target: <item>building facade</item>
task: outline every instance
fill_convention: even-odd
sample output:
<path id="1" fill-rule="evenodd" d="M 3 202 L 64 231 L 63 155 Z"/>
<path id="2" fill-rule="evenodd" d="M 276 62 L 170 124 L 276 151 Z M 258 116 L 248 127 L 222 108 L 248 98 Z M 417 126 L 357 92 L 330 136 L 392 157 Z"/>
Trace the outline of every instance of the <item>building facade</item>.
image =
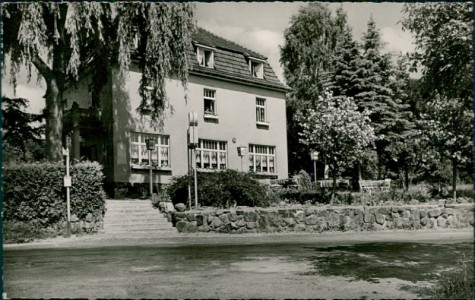
<path id="1" fill-rule="evenodd" d="M 187 174 L 189 165 L 187 132 L 189 126 L 188 113 L 195 112 L 198 116 L 198 144 L 194 154 L 194 163 L 198 172 L 210 172 L 228 169 L 253 172 L 258 178 L 288 178 L 286 112 L 285 95 L 289 88 L 280 83 L 265 57 L 199 28 L 189 48 L 189 55 L 191 63 L 186 92 L 179 81 L 173 78 L 167 79 L 166 88 L 168 103 L 163 125 L 158 128 L 151 127 L 147 118 L 135 112 L 141 101 L 139 90 L 141 74 L 135 66 L 131 67 L 127 80 L 122 80 L 112 72 L 109 82 L 95 100 L 88 90 L 89 78 L 85 78 L 65 95 L 67 108 L 64 131 L 72 137 L 71 155 L 77 159 L 84 158 L 98 161 L 104 165 L 104 172 L 109 182 L 116 184 L 120 183 L 137 184 L 149 182 L 149 154 L 144 140 L 151 138 L 155 140 L 155 146 L 152 152 L 153 178 L 154 185 L 168 184 L 172 177 Z"/>

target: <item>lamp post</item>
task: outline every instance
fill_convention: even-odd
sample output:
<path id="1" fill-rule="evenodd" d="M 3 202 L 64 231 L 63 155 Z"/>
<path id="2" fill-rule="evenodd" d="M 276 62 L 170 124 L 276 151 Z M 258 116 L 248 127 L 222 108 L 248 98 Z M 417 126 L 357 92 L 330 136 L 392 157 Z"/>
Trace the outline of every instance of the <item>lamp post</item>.
<path id="1" fill-rule="evenodd" d="M 188 148 L 191 153 L 189 161 L 189 170 L 193 170 L 194 184 L 194 188 L 195 208 L 198 208 L 197 172 L 196 167 L 196 149 L 198 146 L 199 141 L 198 136 L 198 114 L 195 112 L 189 112 L 188 119 L 189 117 L 188 141 Z M 191 184 L 189 181 L 189 204 L 191 210 Z"/>
<path id="2" fill-rule="evenodd" d="M 146 144 L 146 147 L 149 152 L 149 159 L 150 177 L 150 196 L 152 200 L 153 192 L 153 174 L 152 155 L 152 150 L 156 149 L 155 148 L 156 143 L 155 139 L 150 138 L 145 140 Z"/>
<path id="3" fill-rule="evenodd" d="M 66 174 L 64 178 L 64 186 L 66 189 L 67 212 L 67 216 L 66 231 L 65 237 L 70 237 L 71 231 L 71 223 L 70 202 L 70 195 L 71 179 L 69 166 L 70 162 L 69 151 L 71 144 L 71 140 L 69 136 L 67 136 L 66 139 L 66 146 L 65 150 L 63 147 L 63 154 L 66 158 Z"/>
<path id="4" fill-rule="evenodd" d="M 314 181 L 316 184 L 317 180 L 316 165 L 316 163 L 318 159 L 319 152 L 317 151 L 313 151 L 310 153 L 311 159 L 314 163 Z"/>

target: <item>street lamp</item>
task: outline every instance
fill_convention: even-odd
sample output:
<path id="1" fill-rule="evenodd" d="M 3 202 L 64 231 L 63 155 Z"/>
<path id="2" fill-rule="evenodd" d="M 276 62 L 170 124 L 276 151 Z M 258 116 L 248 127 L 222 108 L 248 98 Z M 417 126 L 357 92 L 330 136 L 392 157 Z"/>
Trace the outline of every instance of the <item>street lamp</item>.
<path id="1" fill-rule="evenodd" d="M 154 150 L 155 149 L 156 141 L 155 139 L 151 138 L 145 140 L 146 144 L 146 148 L 149 152 L 149 159 L 150 177 L 150 196 L 152 199 L 153 191 L 153 174 L 152 155 L 152 150 Z"/>
<path id="2" fill-rule="evenodd" d="M 318 159 L 319 152 L 317 151 L 312 151 L 310 154 L 312 162 L 313 160 L 314 162 L 314 180 L 316 184 L 317 181 L 316 164 L 316 163 Z"/>

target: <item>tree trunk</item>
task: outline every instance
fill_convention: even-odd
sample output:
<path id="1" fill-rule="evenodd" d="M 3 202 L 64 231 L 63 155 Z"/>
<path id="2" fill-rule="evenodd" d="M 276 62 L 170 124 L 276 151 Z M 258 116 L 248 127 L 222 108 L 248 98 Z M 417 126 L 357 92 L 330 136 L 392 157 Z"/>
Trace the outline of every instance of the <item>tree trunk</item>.
<path id="1" fill-rule="evenodd" d="M 331 199 L 331 203 L 332 205 L 334 200 L 336 188 L 336 181 L 337 171 L 336 173 L 337 168 L 332 168 L 334 169 L 330 169 L 330 170 L 332 177 L 332 186 Z"/>
<path id="2" fill-rule="evenodd" d="M 381 156 L 378 150 L 377 155 L 377 179 L 380 180 L 381 180 L 382 172 L 382 161 Z"/>
<path id="3" fill-rule="evenodd" d="M 404 179 L 405 185 L 404 187 L 407 192 L 410 184 L 409 181 L 409 172 L 407 167 L 405 165 L 404 170 Z"/>
<path id="4" fill-rule="evenodd" d="M 457 172 L 457 161 L 456 159 L 452 159 L 452 166 L 453 170 L 452 175 L 452 187 L 453 197 L 455 201 L 456 199 L 456 190 Z"/>
<path id="5" fill-rule="evenodd" d="M 57 162 L 63 160 L 62 149 L 63 114 L 62 97 L 56 79 L 53 78 L 47 81 L 47 91 L 45 96 L 46 108 L 46 126 L 45 130 L 46 140 L 46 156 L 49 161 Z"/>

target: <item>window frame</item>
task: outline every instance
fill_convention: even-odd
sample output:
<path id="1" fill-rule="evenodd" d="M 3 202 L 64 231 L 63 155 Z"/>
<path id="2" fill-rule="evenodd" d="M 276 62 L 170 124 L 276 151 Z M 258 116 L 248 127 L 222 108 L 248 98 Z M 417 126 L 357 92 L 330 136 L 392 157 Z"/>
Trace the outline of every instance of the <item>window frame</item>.
<path id="1" fill-rule="evenodd" d="M 213 69 L 214 67 L 214 52 L 215 52 L 213 48 L 207 47 L 200 45 L 196 47 L 196 54 L 197 60 L 199 65 L 204 67 Z M 205 59 L 207 58 L 207 54 L 209 54 L 209 60 Z"/>
<path id="2" fill-rule="evenodd" d="M 204 118 L 214 119 L 218 119 L 217 106 L 216 90 L 205 88 L 204 87 L 203 94 L 203 114 Z M 213 111 L 207 112 L 206 109 L 206 101 L 212 101 Z M 207 96 L 207 92 L 212 93 L 212 97 L 209 93 Z"/>
<path id="3" fill-rule="evenodd" d="M 265 126 L 269 126 L 267 110 L 267 99 L 262 97 L 256 97 L 255 103 L 256 109 L 256 124 L 259 125 Z M 259 104 L 259 100 L 263 102 L 263 104 Z M 263 112 L 263 119 L 261 118 L 262 114 L 259 112 Z"/>
<path id="4" fill-rule="evenodd" d="M 276 146 L 263 145 L 257 144 L 249 144 L 248 146 L 249 172 L 252 172 L 258 174 L 273 175 L 277 174 Z M 265 162 L 266 162 L 267 171 L 263 171 L 262 162 L 263 162 L 262 158 L 264 157 L 266 158 Z M 259 152 L 257 151 L 258 147 L 262 149 L 266 149 L 265 153 Z M 270 171 L 271 166 L 271 162 L 270 158 L 273 158 L 273 171 Z M 258 161 L 260 162 L 260 170 L 258 170 Z M 258 155 L 259 160 L 255 160 Z"/>
<path id="5" fill-rule="evenodd" d="M 255 78 L 264 79 L 264 66 L 265 60 L 260 59 L 251 57 L 249 57 L 249 62 L 248 60 L 249 66 L 249 70 L 251 74 L 252 77 Z M 257 67 L 257 71 L 256 69 Z"/>
<path id="6" fill-rule="evenodd" d="M 195 150 L 195 165 L 197 170 L 204 171 L 218 171 L 227 170 L 229 162 L 228 156 L 228 152 L 227 141 L 217 140 L 203 139 L 199 139 L 198 146 Z M 211 168 L 212 164 L 212 153 L 217 153 L 216 160 L 216 168 Z M 215 149 L 208 148 L 204 148 L 206 143 L 209 145 L 213 143 L 217 143 Z M 205 168 L 205 154 L 207 151 L 209 156 L 208 161 L 209 166 Z M 221 167 L 221 159 L 222 159 L 221 155 L 224 155 L 224 168 Z"/>
<path id="7" fill-rule="evenodd" d="M 145 140 L 149 138 L 154 138 L 156 141 L 155 146 L 155 150 L 152 151 L 152 169 L 171 170 L 171 160 L 170 139 L 170 135 L 162 134 L 151 133 L 131 131 L 129 133 L 129 150 L 130 158 L 129 162 L 132 169 L 148 169 L 150 168 L 149 164 L 148 151 L 146 148 Z M 137 158 L 133 157 L 134 155 L 134 147 L 137 147 Z M 139 162 L 133 162 L 133 159 L 137 159 Z M 136 142 L 134 136 L 134 135 L 137 135 Z"/>

